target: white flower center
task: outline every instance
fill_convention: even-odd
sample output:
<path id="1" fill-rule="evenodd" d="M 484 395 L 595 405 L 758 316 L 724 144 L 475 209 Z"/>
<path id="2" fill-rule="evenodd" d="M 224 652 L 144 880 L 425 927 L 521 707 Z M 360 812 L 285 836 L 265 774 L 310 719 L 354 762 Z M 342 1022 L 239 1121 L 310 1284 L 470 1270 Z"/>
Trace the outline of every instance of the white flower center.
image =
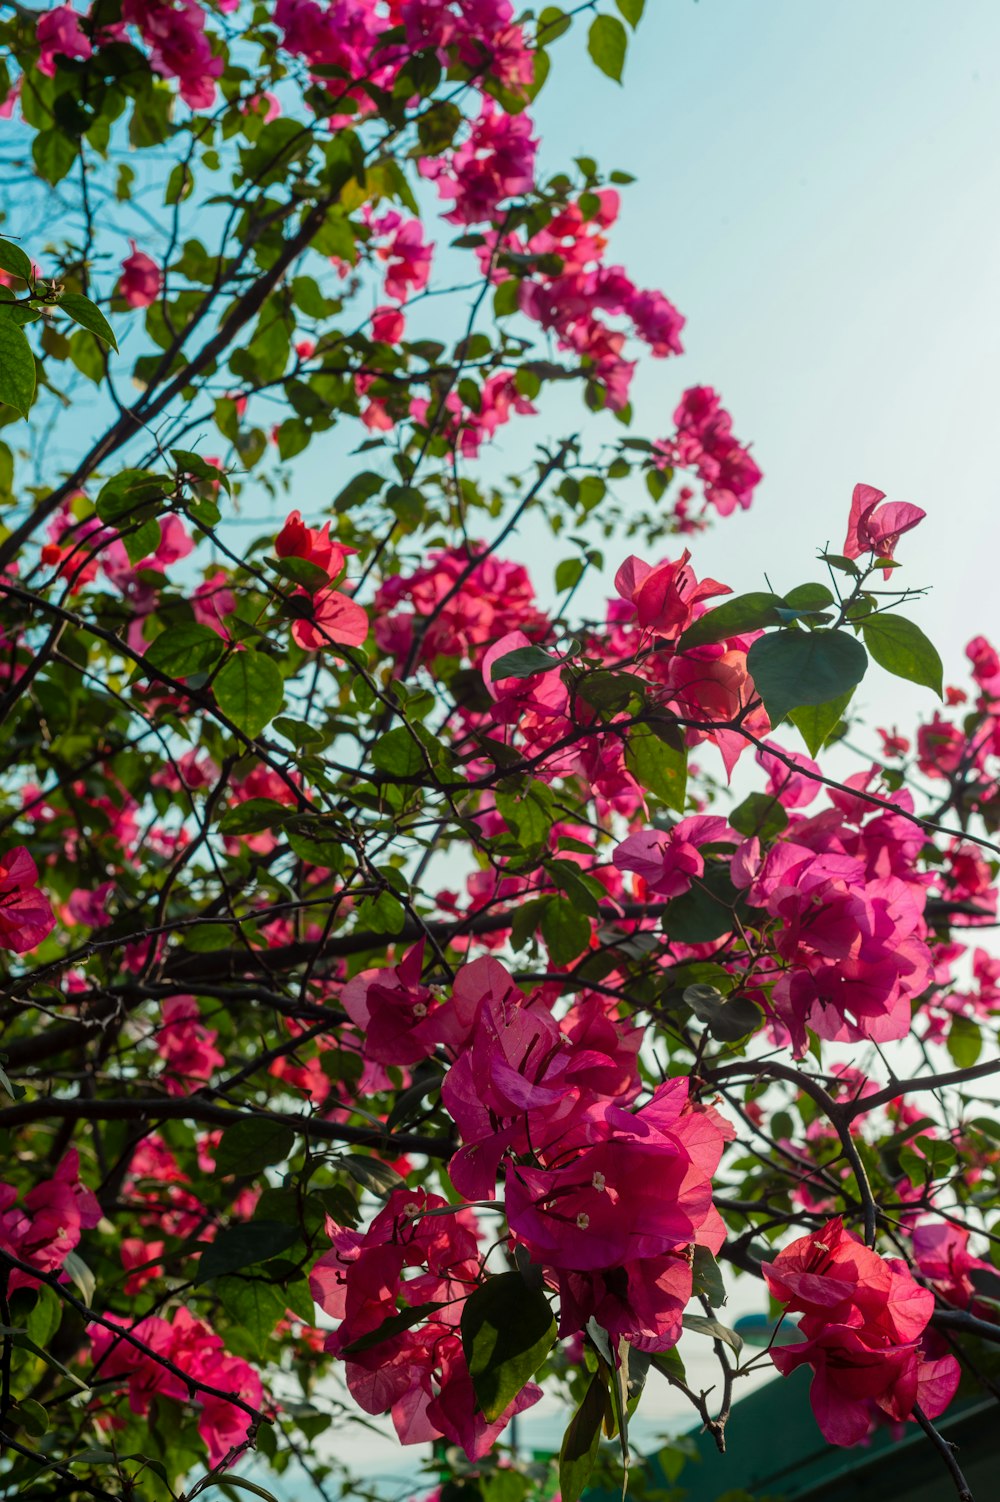
<path id="1" fill-rule="evenodd" d="M 592 1177 L 592 1185 L 595 1190 L 602 1193 L 606 1187 L 606 1178 L 604 1174 L 597 1170 Z"/>
<path id="2" fill-rule="evenodd" d="M 589 1227 L 590 1221 L 590 1216 L 583 1211 L 576 1216 L 576 1224 L 579 1229 L 585 1230 Z"/>

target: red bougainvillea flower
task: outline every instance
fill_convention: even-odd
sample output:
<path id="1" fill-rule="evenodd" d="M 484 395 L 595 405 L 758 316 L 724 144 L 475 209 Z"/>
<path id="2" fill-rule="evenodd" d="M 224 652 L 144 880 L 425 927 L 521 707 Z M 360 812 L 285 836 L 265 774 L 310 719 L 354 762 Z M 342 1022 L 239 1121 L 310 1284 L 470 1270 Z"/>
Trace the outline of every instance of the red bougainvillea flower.
<path id="1" fill-rule="evenodd" d="M 322 529 L 311 528 L 304 523 L 299 510 L 291 511 L 275 541 L 275 552 L 279 558 L 298 557 L 314 564 L 325 572 L 331 581 L 337 579 L 343 571 L 348 557 L 357 551 L 330 538 L 330 522 L 326 522 Z"/>
<path id="2" fill-rule="evenodd" d="M 135 240 L 129 240 L 133 253 L 122 262 L 122 272 L 118 284 L 118 291 L 131 308 L 147 307 L 157 300 L 162 286 L 162 273 L 156 262 L 147 254 L 138 250 Z"/>
<path id="3" fill-rule="evenodd" d="M 289 613 L 295 618 L 291 633 L 298 645 L 306 650 L 316 651 L 335 644 L 360 646 L 367 638 L 369 623 L 366 611 L 342 591 L 322 586 L 318 588 L 301 587 L 295 590 L 288 603 Z M 302 520 L 301 513 L 297 510 L 290 513 L 275 541 L 275 551 L 279 558 L 300 558 L 320 568 L 330 581 L 338 579 L 345 569 L 347 557 L 356 550 L 331 539 L 329 521 L 320 529 L 309 528 Z"/>
<path id="4" fill-rule="evenodd" d="M 676 639 L 695 618 L 699 603 L 711 597 L 731 593 L 730 588 L 709 578 L 698 582 L 689 564 L 690 552 L 686 549 L 680 559 L 652 566 L 635 556 L 630 556 L 620 567 L 615 578 L 615 589 L 622 598 L 632 603 L 636 610 L 640 627 L 651 630 L 661 636 Z"/>
<path id="5" fill-rule="evenodd" d="M 0 860 L 0 947 L 21 954 L 38 946 L 53 929 L 56 920 L 48 900 L 37 888 L 38 872 L 33 859 L 24 847 L 14 847 Z"/>
<path id="6" fill-rule="evenodd" d="M 851 1446 L 864 1438 L 872 1425 L 872 1403 L 897 1422 L 909 1418 L 918 1404 L 931 1419 L 942 1412 L 954 1394 L 961 1370 L 953 1356 L 929 1360 L 920 1344 L 934 1308 L 933 1292 L 918 1285 L 900 1259 L 884 1259 L 848 1231 L 839 1217 L 820 1230 L 798 1239 L 761 1269 L 773 1297 L 798 1315 L 804 1343 L 772 1350 L 772 1359 L 784 1376 L 803 1363 L 815 1369 L 810 1399 L 821 1431 L 831 1444 Z"/>
<path id="7" fill-rule="evenodd" d="M 859 484 L 854 487 L 847 534 L 842 553 L 852 559 L 870 551 L 878 557 L 892 559 L 900 536 L 915 527 L 927 514 L 921 509 L 909 503 L 892 503 L 880 506 L 886 494 L 871 486 Z M 891 569 L 884 571 L 884 577 L 888 579 Z"/>

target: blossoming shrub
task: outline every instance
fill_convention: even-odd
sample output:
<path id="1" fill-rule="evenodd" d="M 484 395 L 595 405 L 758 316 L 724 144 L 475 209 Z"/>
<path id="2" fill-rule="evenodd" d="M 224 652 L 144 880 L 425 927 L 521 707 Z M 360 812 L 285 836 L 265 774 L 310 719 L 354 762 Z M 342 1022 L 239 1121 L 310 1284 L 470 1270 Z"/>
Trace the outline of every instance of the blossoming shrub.
<path id="1" fill-rule="evenodd" d="M 634 431 L 629 399 L 637 359 L 681 356 L 683 314 L 618 264 L 614 229 L 627 176 L 587 159 L 542 178 L 532 106 L 565 32 L 583 26 L 594 64 L 618 80 L 642 0 L 516 13 L 509 0 L 98 1 L 3 19 L 2 127 L 37 179 L 1 189 L 0 441 L 0 926 L 4 995 L 0 1016 L 0 1479 L 11 1496 L 168 1499 L 226 1485 L 268 1496 L 267 1467 L 351 1487 L 336 1449 L 342 1425 L 384 1419 L 403 1445 L 437 1445 L 439 1471 L 471 1502 L 580 1493 L 628 1455 L 628 1423 L 648 1381 L 675 1385 L 720 1444 L 743 1375 L 809 1365 L 818 1427 L 836 1445 L 919 1424 L 960 1475 L 936 1424 L 963 1383 L 996 1382 L 998 1128 L 991 1100 L 1000 963 L 992 951 L 1000 812 L 1000 658 L 985 635 L 969 642 L 970 687 L 951 687 L 896 575 L 922 510 L 866 485 L 835 498 L 846 541 L 808 570 L 778 559 L 773 581 L 704 578 L 696 540 L 708 522 L 761 504 L 759 466 L 718 391 L 691 384 L 649 437 Z M 566 1407 L 567 1439 L 547 1481 L 510 1451 L 508 1424 L 549 1389 Z M 876 703 L 888 672 L 922 687 L 926 710 L 913 733 L 853 726 L 857 690 Z M 737 1271 L 772 1299 L 768 1350 L 750 1351 L 726 1320 L 726 1284 Z M 489 445 L 513 423 L 539 450 L 501 483 Z M 577 436 L 553 438 L 550 387 L 582 394 Z M 824 749 L 850 729 L 858 769 L 833 778 Z M 703 1393 L 683 1365 L 699 1346 L 719 1364 L 717 1387 Z M 529 560 L 520 522 L 553 538 Z"/>

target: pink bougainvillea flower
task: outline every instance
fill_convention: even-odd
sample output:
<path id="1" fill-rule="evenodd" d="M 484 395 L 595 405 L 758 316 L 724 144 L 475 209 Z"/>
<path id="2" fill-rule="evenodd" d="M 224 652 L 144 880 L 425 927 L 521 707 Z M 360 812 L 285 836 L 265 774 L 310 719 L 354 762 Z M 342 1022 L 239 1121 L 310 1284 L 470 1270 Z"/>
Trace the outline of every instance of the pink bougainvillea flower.
<path id="1" fill-rule="evenodd" d="M 892 559 L 901 535 L 915 527 L 927 514 L 921 509 L 909 503 L 891 503 L 881 506 L 886 494 L 869 485 L 859 484 L 854 487 L 846 539 L 843 548 L 844 556 L 853 559 L 869 551 L 877 557 Z M 888 578 L 892 570 L 886 569 L 883 577 Z"/>
<path id="2" fill-rule="evenodd" d="M 634 872 L 642 877 L 649 890 L 669 899 L 689 890 L 694 879 L 704 873 L 704 862 L 699 846 L 719 842 L 735 843 L 735 838 L 723 816 L 696 815 L 681 820 L 669 830 L 648 829 L 628 837 L 619 844 L 612 858 L 617 869 Z"/>
<path id="3" fill-rule="evenodd" d="M 123 0 L 121 11 L 123 22 L 136 26 L 150 50 L 150 64 L 155 71 L 165 77 L 178 79 L 180 96 L 192 110 L 209 109 L 215 101 L 216 81 L 223 72 L 223 57 L 213 55 L 210 41 L 205 32 L 206 17 L 204 8 L 194 0 L 181 0 L 178 6 L 171 0 Z"/>
<path id="4" fill-rule="evenodd" d="M 25 1195 L 21 1205 L 17 1206 L 17 1191 L 13 1186 L 0 1184 L 0 1246 L 44 1272 L 58 1272 L 79 1242 L 83 1230 L 95 1228 L 103 1214 L 94 1195 L 79 1180 L 79 1155 L 75 1147 L 65 1154 L 51 1179 L 43 1180 Z M 12 1269 L 8 1290 L 38 1286 L 30 1274 L 19 1269 Z"/>
<path id="5" fill-rule="evenodd" d="M 60 6 L 40 14 L 36 29 L 36 37 L 40 50 L 38 70 L 48 77 L 54 77 L 56 69 L 56 58 L 60 56 L 86 60 L 92 56 L 92 44 L 80 27 L 81 16 L 69 6 Z"/>
<path id="6" fill-rule="evenodd" d="M 924 1221 L 913 1228 L 912 1236 L 914 1261 L 920 1273 L 952 1304 L 959 1308 L 968 1309 L 975 1299 L 975 1289 L 970 1275 L 977 1270 L 996 1276 L 992 1264 L 972 1255 L 968 1249 L 969 1231 L 943 1221 Z"/>
<path id="7" fill-rule="evenodd" d="M 118 292 L 131 308 L 149 307 L 159 296 L 162 285 L 162 272 L 156 262 L 144 252 L 138 250 L 135 240 L 129 240 L 133 253 L 122 262 L 122 272 L 118 282 Z"/>
<path id="8" fill-rule="evenodd" d="M 726 1233 L 712 1202 L 712 1179 L 726 1141 L 733 1137 L 732 1127 L 711 1107 L 693 1105 L 688 1099 L 688 1079 L 678 1078 L 660 1086 L 646 1105 L 634 1113 L 612 1102 L 597 1107 L 575 1127 L 562 1130 L 557 1158 L 551 1167 L 512 1166 L 507 1173 L 506 1204 L 509 1229 L 538 1262 L 566 1271 L 590 1272 L 615 1268 L 635 1259 L 657 1257 L 696 1242 L 717 1251 Z"/>
<path id="9" fill-rule="evenodd" d="M 335 645 L 361 646 L 368 635 L 369 623 L 366 611 L 346 594 L 338 590 L 326 589 L 313 596 L 306 589 L 298 588 L 289 600 L 289 609 L 295 617 L 291 632 L 297 644 L 305 650 L 316 651 Z"/>
<path id="10" fill-rule="evenodd" d="M 136 1323 L 110 1314 L 109 1321 L 129 1330 L 147 1350 L 124 1341 L 108 1326 L 91 1326 L 90 1339 L 94 1358 L 105 1378 L 126 1377 L 130 1409 L 135 1415 L 145 1415 L 158 1395 L 181 1403 L 196 1395 L 200 1405 L 198 1431 L 207 1447 L 211 1466 L 220 1466 L 230 1451 L 244 1440 L 250 1421 L 248 1415 L 225 1398 L 210 1393 L 190 1392 L 186 1380 L 163 1366 L 157 1357 L 164 1358 L 192 1378 L 259 1408 L 264 1394 L 259 1376 L 246 1361 L 225 1351 L 221 1338 L 183 1307 L 174 1314 L 172 1321 L 152 1315 Z"/>
<path id="11" fill-rule="evenodd" d="M 156 1038 L 157 1049 L 165 1064 L 167 1090 L 172 1096 L 189 1093 L 211 1077 L 214 1071 L 225 1063 L 224 1057 L 215 1046 L 218 1033 L 202 1024 L 198 1004 L 193 996 L 173 996 L 162 1002 L 162 1023 Z"/>
<path id="12" fill-rule="evenodd" d="M 391 344 L 398 343 L 403 337 L 405 330 L 405 315 L 401 309 L 390 305 L 381 305 L 374 310 L 371 316 L 372 337 L 376 340 Z"/>
<path id="13" fill-rule="evenodd" d="M 55 927 L 55 918 L 49 901 L 37 887 L 38 874 L 35 862 L 24 847 L 14 847 L 0 859 L 0 947 L 21 954 L 38 946 Z"/>
<path id="14" fill-rule="evenodd" d="M 236 609 L 236 597 L 229 585 L 228 576 L 221 570 L 216 570 L 195 588 L 191 597 L 191 608 L 197 623 L 208 627 L 224 638 L 228 634 L 223 624 L 223 619 Z"/>
<path id="15" fill-rule="evenodd" d="M 632 603 L 636 610 L 639 626 L 675 640 L 699 613 L 697 608 L 702 601 L 715 596 L 731 593 L 730 588 L 709 578 L 698 582 L 689 564 L 690 552 L 686 549 L 680 559 L 652 566 L 632 555 L 620 567 L 615 578 L 615 588 L 621 598 Z"/>
<path id="16" fill-rule="evenodd" d="M 365 1056 L 383 1064 L 412 1064 L 432 1054 L 438 1040 L 438 1031 L 433 1013 L 438 1003 L 433 991 L 422 983 L 424 943 L 423 938 L 403 956 L 395 967 L 364 972 L 352 978 L 340 993 L 343 1008 L 363 1032 Z"/>

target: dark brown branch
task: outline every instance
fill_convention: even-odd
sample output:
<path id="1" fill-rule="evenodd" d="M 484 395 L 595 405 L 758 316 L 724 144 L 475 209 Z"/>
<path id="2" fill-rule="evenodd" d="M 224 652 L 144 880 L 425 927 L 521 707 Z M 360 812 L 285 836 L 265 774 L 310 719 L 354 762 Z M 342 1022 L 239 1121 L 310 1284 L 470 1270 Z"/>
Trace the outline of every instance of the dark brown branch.
<path id="1" fill-rule="evenodd" d="M 57 1120 L 84 1121 L 134 1120 L 141 1121 L 185 1120 L 224 1128 L 241 1120 L 262 1119 L 291 1129 L 315 1140 L 374 1148 L 395 1155 L 412 1152 L 443 1159 L 452 1156 L 457 1145 L 448 1138 L 413 1135 L 396 1135 L 388 1131 L 339 1124 L 294 1112 L 286 1113 L 260 1109 L 242 1110 L 217 1105 L 196 1093 L 189 1097 L 48 1098 L 21 1102 L 0 1111 L 0 1128 L 11 1128 L 35 1122 Z"/>

